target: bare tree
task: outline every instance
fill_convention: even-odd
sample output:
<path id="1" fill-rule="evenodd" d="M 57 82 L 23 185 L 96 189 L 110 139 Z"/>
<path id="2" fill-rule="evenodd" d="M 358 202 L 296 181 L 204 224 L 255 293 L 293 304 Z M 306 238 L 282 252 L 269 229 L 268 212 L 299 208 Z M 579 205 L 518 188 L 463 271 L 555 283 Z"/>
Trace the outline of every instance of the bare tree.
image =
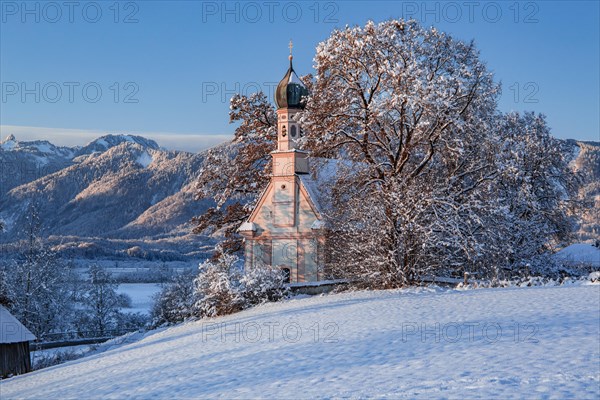
<path id="1" fill-rule="evenodd" d="M 241 238 L 236 232 L 240 223 L 247 219 L 258 196 L 268 182 L 271 169 L 270 152 L 276 149 L 276 131 L 277 117 L 274 109 L 263 93 L 259 92 L 249 96 L 235 95 L 230 102 L 230 123 L 240 123 L 235 132 L 235 137 L 231 142 L 208 151 L 198 179 L 197 199 L 210 198 L 216 200 L 216 206 L 208 210 L 204 214 L 193 219 L 196 224 L 194 232 L 199 233 L 209 228 L 224 230 L 225 241 L 222 250 L 229 253 L 241 251 Z M 220 255 L 215 254 L 215 260 Z"/>
<path id="2" fill-rule="evenodd" d="M 85 308 L 82 320 L 85 328 L 97 331 L 100 336 L 104 336 L 108 330 L 117 328 L 117 324 L 121 304 L 121 300 L 117 292 L 118 285 L 110 273 L 97 265 L 91 265 L 88 270 L 88 278 L 84 292 L 82 301 Z"/>

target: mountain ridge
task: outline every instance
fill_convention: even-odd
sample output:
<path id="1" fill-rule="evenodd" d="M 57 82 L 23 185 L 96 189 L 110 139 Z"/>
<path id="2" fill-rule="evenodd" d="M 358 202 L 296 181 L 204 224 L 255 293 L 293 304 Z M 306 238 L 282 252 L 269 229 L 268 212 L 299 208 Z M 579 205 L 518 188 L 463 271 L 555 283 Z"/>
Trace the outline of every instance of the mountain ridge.
<path id="1" fill-rule="evenodd" d="M 186 242 L 184 253 L 192 253 L 189 244 L 193 243 L 199 247 L 210 239 L 191 234 L 191 219 L 213 204 L 210 200 L 196 201 L 194 195 L 195 180 L 204 160 L 203 154 L 161 149 L 156 142 L 138 136 L 124 135 L 106 135 L 92 141 L 83 147 L 59 148 L 47 142 L 43 156 L 39 148 L 41 141 L 19 142 L 12 136 L 1 143 L 0 162 L 6 165 L 8 160 L 27 169 L 37 162 L 53 167 L 38 171 L 40 176 L 33 174 L 21 176 L 25 182 L 11 182 L 0 189 L 0 216 L 5 222 L 6 232 L 0 236 L 0 243 L 12 243 L 25 237 L 23 229 L 33 208 L 38 215 L 41 223 L 40 235 L 60 249 L 84 247 L 87 255 L 89 248 L 113 239 L 121 240 L 123 246 L 98 250 L 98 254 L 109 255 L 118 252 L 131 241 L 138 241 L 134 247 L 142 247 L 144 255 L 169 250 L 169 245 L 156 245 L 155 241 L 164 241 L 165 236 L 173 238 L 174 242 L 170 247 L 181 247 L 181 240 Z"/>

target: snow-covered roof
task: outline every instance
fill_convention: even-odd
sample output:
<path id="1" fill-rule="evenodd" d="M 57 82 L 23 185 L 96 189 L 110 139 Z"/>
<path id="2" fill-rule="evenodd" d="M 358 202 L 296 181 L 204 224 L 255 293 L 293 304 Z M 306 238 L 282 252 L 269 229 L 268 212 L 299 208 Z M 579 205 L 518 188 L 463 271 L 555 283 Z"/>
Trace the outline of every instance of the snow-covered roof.
<path id="1" fill-rule="evenodd" d="M 311 229 L 317 230 L 322 229 L 325 227 L 325 221 L 321 220 L 315 220 L 311 226 Z"/>
<path id="2" fill-rule="evenodd" d="M 584 243 L 576 243 L 564 248 L 555 254 L 555 258 L 559 259 L 572 264 L 577 264 L 581 263 L 590 264 L 597 267 L 600 267 L 600 249 L 590 244 Z"/>
<path id="3" fill-rule="evenodd" d="M 237 229 L 240 231 L 255 231 L 257 230 L 256 225 L 252 222 L 245 222 L 241 224 L 241 226 Z"/>
<path id="4" fill-rule="evenodd" d="M 4 307 L 0 305 L 0 343 L 4 344 L 24 342 L 27 341 L 32 341 L 37 338 L 22 324 Z"/>
<path id="5" fill-rule="evenodd" d="M 300 180 L 307 192 L 311 201 L 321 215 L 325 214 L 331 211 L 333 206 L 331 190 L 336 182 L 342 175 L 352 173 L 353 167 L 356 163 L 346 160 L 319 158 L 310 158 L 310 173 L 305 175 L 299 175 Z"/>

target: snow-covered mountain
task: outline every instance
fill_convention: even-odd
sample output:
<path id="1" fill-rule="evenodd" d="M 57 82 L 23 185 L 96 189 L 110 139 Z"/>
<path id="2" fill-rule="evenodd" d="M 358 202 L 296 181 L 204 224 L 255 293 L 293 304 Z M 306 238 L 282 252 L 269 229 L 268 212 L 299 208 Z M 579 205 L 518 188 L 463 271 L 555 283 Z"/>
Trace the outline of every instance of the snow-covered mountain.
<path id="1" fill-rule="evenodd" d="M 0 198 L 13 188 L 33 181 L 72 165 L 76 157 L 104 152 L 123 143 L 135 143 L 150 149 L 159 150 L 157 142 L 138 136 L 128 135 L 106 135 L 94 140 L 83 147 L 78 146 L 72 147 L 57 146 L 45 140 L 29 141 L 18 141 L 14 135 L 9 135 L 4 141 L 0 142 Z"/>
<path id="2" fill-rule="evenodd" d="M 78 155 L 84 155 L 96 152 L 103 152 L 111 148 L 119 145 L 123 143 L 134 143 L 147 148 L 158 150 L 159 148 L 158 144 L 154 141 L 140 136 L 128 135 L 105 135 L 78 149 L 76 153 Z"/>
<path id="3" fill-rule="evenodd" d="M 36 174 L 20 174 L 17 179 L 10 179 L 9 171 L 2 171 L 7 183 L 0 193 L 0 218 L 5 219 L 7 232 L 0 236 L 0 242 L 12 242 L 24 236 L 23 228 L 33 205 L 37 211 L 41 224 L 41 234 L 49 239 L 60 250 L 77 254 L 76 249 L 84 247 L 87 254 L 109 255 L 141 245 L 142 251 L 167 252 L 172 259 L 173 246 L 185 254 L 196 251 L 203 239 L 191 233 L 190 220 L 210 206 L 210 202 L 194 200 L 194 181 L 204 159 L 202 154 L 163 150 L 153 141 L 138 136 L 120 135 L 108 135 L 97 139 L 80 148 L 57 147 L 48 142 L 18 142 L 11 136 L 1 143 L 0 163 L 19 165 L 24 170 L 35 170 Z M 155 246 L 147 245 L 151 241 L 166 238 L 185 238 L 186 246 L 180 242 Z"/>
<path id="4" fill-rule="evenodd" d="M 17 141 L 13 135 L 9 135 L 4 141 L 0 142 L 0 199 L 10 190 L 15 187 L 22 185 L 64 168 L 71 165 L 73 158 L 78 150 L 77 148 L 59 147 L 54 145 L 47 141 L 37 141 L 23 142 Z"/>

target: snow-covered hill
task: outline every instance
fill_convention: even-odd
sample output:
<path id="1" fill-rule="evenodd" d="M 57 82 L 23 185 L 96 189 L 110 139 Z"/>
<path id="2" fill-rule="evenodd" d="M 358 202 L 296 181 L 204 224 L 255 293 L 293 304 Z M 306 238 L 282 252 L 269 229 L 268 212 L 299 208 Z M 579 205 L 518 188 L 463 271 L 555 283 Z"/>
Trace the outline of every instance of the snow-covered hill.
<path id="1" fill-rule="evenodd" d="M 23 398 L 63 399 L 68 398 L 276 398 L 280 399 L 348 397 L 355 398 L 561 398 L 596 399 L 600 397 L 600 285 L 569 286 L 433 292 L 425 290 L 358 292 L 301 299 L 266 305 L 230 316 L 188 323 L 148 333 L 141 340 L 119 345 L 105 352 L 0 382 L 2 399 Z"/>

